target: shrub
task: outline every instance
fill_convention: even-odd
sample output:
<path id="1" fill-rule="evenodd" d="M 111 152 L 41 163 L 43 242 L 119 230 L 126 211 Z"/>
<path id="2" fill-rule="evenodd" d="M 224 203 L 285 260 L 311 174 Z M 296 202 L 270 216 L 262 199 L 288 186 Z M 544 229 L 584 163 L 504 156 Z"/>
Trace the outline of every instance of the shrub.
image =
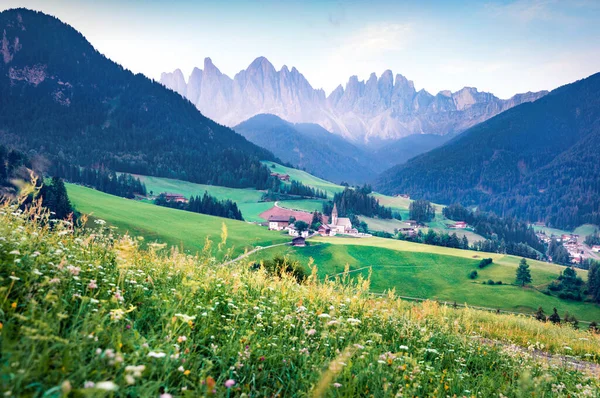
<path id="1" fill-rule="evenodd" d="M 493 260 L 492 258 L 485 258 L 481 260 L 478 266 L 481 269 L 491 264 L 492 264 Z"/>
<path id="2" fill-rule="evenodd" d="M 472 279 L 476 279 L 478 275 L 478 272 L 475 270 L 474 270 L 469 274 L 469 278 Z"/>
<path id="3" fill-rule="evenodd" d="M 493 285 L 496 283 L 494 281 L 490 279 L 491 280 L 488 280 L 487 284 L 489 285 Z"/>

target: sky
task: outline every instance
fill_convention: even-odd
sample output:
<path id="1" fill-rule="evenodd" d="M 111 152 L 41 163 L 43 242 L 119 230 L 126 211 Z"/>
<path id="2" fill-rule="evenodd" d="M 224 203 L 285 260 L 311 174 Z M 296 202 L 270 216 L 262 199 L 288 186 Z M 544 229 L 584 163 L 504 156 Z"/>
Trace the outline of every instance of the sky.
<path id="1" fill-rule="evenodd" d="M 493 93 L 501 98 L 507 98 L 517 93 L 555 88 L 600 71 L 600 0 L 488 0 L 458 1 L 446 0 L 396 1 L 260 0 L 253 1 L 149 0 L 1 0 L 0 9 L 24 7 L 42 11 L 55 16 L 79 30 L 102 53 L 129 69 L 158 80 L 161 73 L 180 68 L 187 78 L 195 66 L 202 68 L 205 57 L 209 57 L 222 72 L 232 77 L 259 56 L 266 56 L 278 70 L 284 65 L 296 67 L 309 81 L 314 88 L 322 88 L 328 93 L 355 74 L 361 81 L 374 72 L 379 76 L 388 69 L 413 81 L 417 89 L 423 88 L 434 94 L 442 90 L 456 91 L 466 86 Z"/>

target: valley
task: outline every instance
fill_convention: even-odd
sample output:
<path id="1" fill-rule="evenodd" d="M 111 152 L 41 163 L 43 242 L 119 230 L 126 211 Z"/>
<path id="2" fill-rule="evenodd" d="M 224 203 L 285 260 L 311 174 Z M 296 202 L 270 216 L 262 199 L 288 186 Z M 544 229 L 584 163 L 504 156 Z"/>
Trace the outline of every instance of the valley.
<path id="1" fill-rule="evenodd" d="M 600 9 L 587 3 L 498 1 L 480 2 L 287 2 L 112 2 L 24 1 L 35 9 L 24 8 L 18 0 L 4 0 L 0 14 L 0 392 L 7 397 L 303 397 L 326 398 L 378 397 L 594 397 L 600 390 L 600 74 L 592 44 L 600 32 Z M 416 78 L 417 84 L 388 68 L 393 66 Z"/>

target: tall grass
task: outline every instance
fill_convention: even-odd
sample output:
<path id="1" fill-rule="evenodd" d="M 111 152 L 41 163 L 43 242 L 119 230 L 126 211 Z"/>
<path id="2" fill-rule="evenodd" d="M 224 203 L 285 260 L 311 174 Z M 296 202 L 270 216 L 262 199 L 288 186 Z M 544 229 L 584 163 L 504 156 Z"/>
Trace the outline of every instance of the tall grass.
<path id="1" fill-rule="evenodd" d="M 430 302 L 414 304 L 397 299 L 391 292 L 385 297 L 370 296 L 368 279 L 353 280 L 346 274 L 333 281 L 319 282 L 315 271 L 300 285 L 293 276 L 252 268 L 248 262 L 222 267 L 213 255 L 213 244 L 207 241 L 204 252 L 194 257 L 160 245 L 150 245 L 146 251 L 139 248 L 139 241 L 128 236 L 116 236 L 97 219 L 98 229 L 85 231 L 66 222 L 52 222 L 38 206 L 24 212 L 7 203 L 0 208 L 0 386 L 6 396 L 125 396 L 129 397 L 186 396 L 482 396 L 595 396 L 600 386 L 597 377 L 530 357 L 527 349 L 532 343 L 538 349 L 562 352 L 568 343 L 572 354 L 598 360 L 598 338 L 586 332 L 542 324 L 526 318 L 488 314 L 472 310 L 457 310 Z M 504 344 L 484 344 L 483 338 L 514 344 L 526 349 L 508 349 Z M 227 229 L 216 249 L 226 250 Z"/>

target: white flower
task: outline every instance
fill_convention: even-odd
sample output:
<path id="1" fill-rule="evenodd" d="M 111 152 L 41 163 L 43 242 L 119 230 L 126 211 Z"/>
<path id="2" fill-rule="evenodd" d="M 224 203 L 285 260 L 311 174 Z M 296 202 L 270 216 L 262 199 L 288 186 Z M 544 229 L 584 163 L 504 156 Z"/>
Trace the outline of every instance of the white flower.
<path id="1" fill-rule="evenodd" d="M 347 321 L 348 323 L 353 324 L 359 324 L 362 322 L 358 319 L 354 318 L 348 318 Z"/>
<path id="2" fill-rule="evenodd" d="M 161 352 L 157 352 L 151 351 L 148 355 L 148 357 L 158 358 L 162 358 L 166 356 L 166 354 Z"/>
<path id="3" fill-rule="evenodd" d="M 409 351 L 407 350 L 409 349 L 408 346 L 402 345 L 398 348 L 401 350 Z"/>
<path id="4" fill-rule="evenodd" d="M 196 316 L 191 316 L 184 314 L 178 313 L 174 316 L 177 317 L 181 318 L 184 322 L 188 322 L 192 321 L 196 319 Z"/>
<path id="5" fill-rule="evenodd" d="M 96 383 L 95 388 L 107 391 L 115 391 L 119 388 L 118 387 L 114 382 L 110 381 L 105 381 Z"/>
<path id="6" fill-rule="evenodd" d="M 89 388 L 93 388 L 95 387 L 95 383 L 91 381 L 85 381 L 84 384 L 84 388 L 88 389 Z"/>
<path id="7" fill-rule="evenodd" d="M 320 318 L 331 318 L 331 316 L 330 315 L 326 313 L 323 313 L 317 316 Z"/>
<path id="8" fill-rule="evenodd" d="M 9 278 L 15 281 L 17 281 L 21 279 L 15 276 L 11 275 L 10 277 L 9 275 Z"/>
<path id="9" fill-rule="evenodd" d="M 14 250 L 10 252 L 9 253 L 9 254 L 16 255 L 20 255 L 20 254 L 19 250 Z"/>

